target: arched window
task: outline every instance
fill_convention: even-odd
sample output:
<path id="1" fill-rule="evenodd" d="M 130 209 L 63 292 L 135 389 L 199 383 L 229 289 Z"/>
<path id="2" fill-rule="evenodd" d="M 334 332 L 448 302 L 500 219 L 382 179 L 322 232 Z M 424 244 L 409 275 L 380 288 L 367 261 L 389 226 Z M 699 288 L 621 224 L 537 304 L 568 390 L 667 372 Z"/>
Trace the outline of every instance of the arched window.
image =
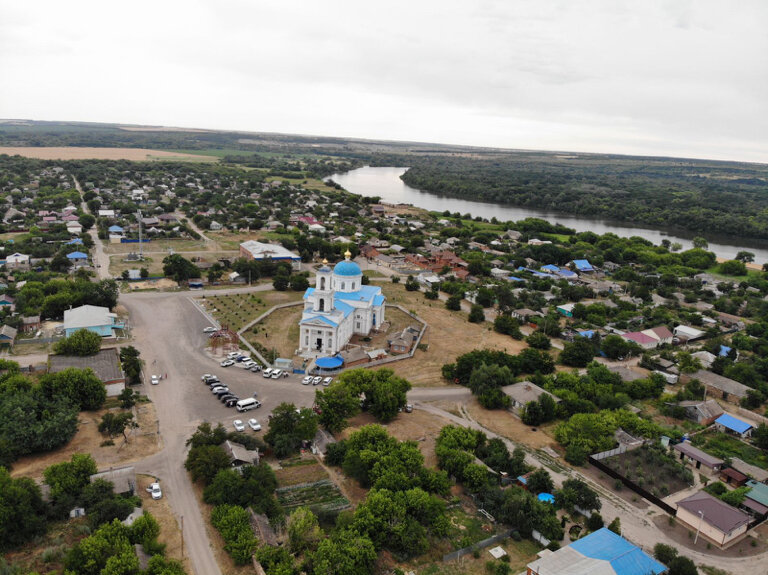
<path id="1" fill-rule="evenodd" d="M 325 305 L 325 301 L 322 297 L 319 301 L 319 311 L 321 312 L 325 311 L 324 309 Z"/>
<path id="2" fill-rule="evenodd" d="M 341 290 L 343 291 L 345 288 L 345 282 L 342 282 L 341 285 Z"/>
<path id="3" fill-rule="evenodd" d="M 321 290 L 325 290 L 326 277 L 321 277 L 320 282 L 320 288 Z"/>
<path id="4" fill-rule="evenodd" d="M 355 289 L 355 282 L 352 282 L 352 286 L 351 288 L 353 292 Z"/>

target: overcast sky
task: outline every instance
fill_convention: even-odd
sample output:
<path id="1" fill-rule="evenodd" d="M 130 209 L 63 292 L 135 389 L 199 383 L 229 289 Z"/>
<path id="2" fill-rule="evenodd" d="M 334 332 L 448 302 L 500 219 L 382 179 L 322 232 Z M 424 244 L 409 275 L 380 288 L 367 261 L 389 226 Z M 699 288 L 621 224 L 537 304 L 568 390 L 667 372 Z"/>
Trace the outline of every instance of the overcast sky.
<path id="1" fill-rule="evenodd" d="M 571 0 L 431 1 L 253 0 L 3 1 L 0 5 L 0 118 L 110 122 L 421 141 L 519 148 L 701 157 L 768 162 L 768 3 L 764 0 L 713 1 L 701 0 Z"/>

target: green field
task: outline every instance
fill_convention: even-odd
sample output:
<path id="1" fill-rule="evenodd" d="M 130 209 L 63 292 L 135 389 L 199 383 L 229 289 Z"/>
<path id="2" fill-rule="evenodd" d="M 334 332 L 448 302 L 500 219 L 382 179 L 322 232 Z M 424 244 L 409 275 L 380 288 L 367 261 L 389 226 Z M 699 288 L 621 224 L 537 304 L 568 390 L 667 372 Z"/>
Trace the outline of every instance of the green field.
<path id="1" fill-rule="evenodd" d="M 698 434 L 692 438 L 693 445 L 712 455 L 723 459 L 736 457 L 744 461 L 749 464 L 768 470 L 768 453 L 745 443 L 734 437 L 718 432 L 711 432 L 703 434 Z"/>

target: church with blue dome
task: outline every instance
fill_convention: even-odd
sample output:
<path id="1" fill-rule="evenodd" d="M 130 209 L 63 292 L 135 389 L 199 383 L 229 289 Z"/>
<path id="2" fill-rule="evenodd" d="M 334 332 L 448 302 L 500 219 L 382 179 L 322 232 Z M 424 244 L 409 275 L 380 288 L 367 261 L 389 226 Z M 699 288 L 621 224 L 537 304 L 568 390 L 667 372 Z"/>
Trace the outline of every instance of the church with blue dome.
<path id="1" fill-rule="evenodd" d="M 362 284 L 363 275 L 360 266 L 351 259 L 351 253 L 347 250 L 344 260 L 338 263 L 331 269 L 325 260 L 316 273 L 315 287 L 307 289 L 304 295 L 304 309 L 299 325 L 300 330 L 299 353 L 305 357 L 334 355 L 344 348 L 354 334 L 367 335 L 384 323 L 386 298 L 379 287 Z"/>

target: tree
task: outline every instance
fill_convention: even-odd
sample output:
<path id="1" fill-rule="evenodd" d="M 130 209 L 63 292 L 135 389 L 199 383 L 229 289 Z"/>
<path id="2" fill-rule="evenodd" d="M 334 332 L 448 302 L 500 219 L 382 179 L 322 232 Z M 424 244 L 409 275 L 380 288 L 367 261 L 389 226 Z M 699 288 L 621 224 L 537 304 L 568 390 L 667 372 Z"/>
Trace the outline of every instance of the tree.
<path id="1" fill-rule="evenodd" d="M 483 306 L 479 304 L 474 304 L 471 306 L 471 310 L 468 317 L 468 321 L 472 323 L 483 323 L 485 320 L 485 315 Z"/>
<path id="2" fill-rule="evenodd" d="M 185 467 L 191 474 L 193 481 L 202 481 L 206 484 L 210 483 L 216 476 L 220 470 L 230 468 L 230 460 L 224 449 L 217 445 L 202 445 L 191 448 L 185 463 Z"/>
<path id="3" fill-rule="evenodd" d="M 294 404 L 283 402 L 273 410 L 269 425 L 269 429 L 263 439 L 272 446 L 276 456 L 282 458 L 298 450 L 303 441 L 311 441 L 317 432 L 317 416 L 311 409 L 305 408 L 298 410 Z"/>
<path id="4" fill-rule="evenodd" d="M 366 401 L 370 412 L 381 421 L 388 422 L 395 418 L 399 412 L 407 403 L 407 392 L 411 389 L 411 385 L 407 380 L 395 375 L 393 371 L 388 369 L 383 369 L 376 372 L 374 378 L 365 391 Z"/>
<path id="5" fill-rule="evenodd" d="M 626 357 L 630 353 L 632 346 L 628 341 L 617 335 L 611 334 L 603 338 L 601 345 L 602 350 L 608 358 L 614 360 Z"/>
<path id="6" fill-rule="evenodd" d="M 358 575 L 371 572 L 377 557 L 376 550 L 371 539 L 352 530 L 346 529 L 335 533 L 320 542 L 317 551 L 313 556 L 314 566 L 314 575 Z"/>
<path id="7" fill-rule="evenodd" d="M 746 275 L 747 272 L 745 263 L 743 261 L 735 260 L 728 260 L 719 264 L 718 270 L 721 274 L 725 275 L 736 276 L 741 276 Z"/>
<path id="8" fill-rule="evenodd" d="M 315 405 L 319 408 L 318 422 L 331 433 L 337 433 L 347 426 L 347 420 L 358 413 L 360 409 L 359 393 L 354 393 L 350 386 L 337 380 L 324 390 L 316 391 Z"/>
<path id="9" fill-rule="evenodd" d="M 585 338 L 578 337 L 572 342 L 567 342 L 564 346 L 564 348 L 560 355 L 560 361 L 565 365 L 576 367 L 585 367 L 591 361 L 594 356 L 595 352 L 594 348 L 590 342 Z"/>
<path id="10" fill-rule="evenodd" d="M 78 406 L 80 410 L 95 410 L 101 408 L 106 399 L 106 387 L 91 369 L 68 368 L 60 372 L 53 374 L 45 374 L 40 379 L 40 390 L 51 400 L 69 399 Z"/>
<path id="11" fill-rule="evenodd" d="M 99 424 L 98 429 L 101 433 L 106 433 L 110 438 L 122 434 L 127 442 L 127 437 L 124 431 L 128 428 L 135 428 L 139 426 L 133 420 L 133 414 L 129 412 L 123 412 L 119 413 L 107 412 L 102 416 L 102 420 Z"/>
<path id="12" fill-rule="evenodd" d="M 738 251 L 734 259 L 745 263 L 749 263 L 754 262 L 755 254 L 751 252 L 747 251 Z"/>
<path id="13" fill-rule="evenodd" d="M 668 564 L 669 568 L 668 575 L 698 575 L 699 572 L 694 563 L 690 558 L 678 555 Z"/>
<path id="14" fill-rule="evenodd" d="M 469 380 L 468 385 L 474 395 L 476 395 L 481 405 L 487 409 L 497 409 L 509 407 L 510 398 L 502 392 L 500 388 L 510 384 L 515 380 L 510 369 L 506 366 L 502 366 L 495 364 L 488 365 L 483 363 L 473 369 Z"/>
<path id="15" fill-rule="evenodd" d="M 538 468 L 529 475 L 527 481 L 527 486 L 530 491 L 535 494 L 544 493 L 551 493 L 555 487 L 553 481 L 547 470 L 543 468 Z"/>
<path id="16" fill-rule="evenodd" d="M 526 337 L 526 341 L 531 348 L 542 350 L 547 350 L 551 348 L 551 341 L 547 335 L 542 332 L 537 330 L 532 333 Z"/>
<path id="17" fill-rule="evenodd" d="M 93 215 L 89 214 L 82 214 L 78 219 L 79 223 L 80 223 L 84 230 L 88 230 L 96 223 L 96 219 Z"/>
<path id="18" fill-rule="evenodd" d="M 44 472 L 45 483 L 50 487 L 50 495 L 52 500 L 57 508 L 56 514 L 65 513 L 76 503 L 84 488 L 89 484 L 91 475 L 97 473 L 97 465 L 91 456 L 86 454 L 74 454 L 69 462 L 63 462 L 49 466 Z"/>
<path id="19" fill-rule="evenodd" d="M 163 273 L 166 277 L 170 277 L 175 281 L 180 282 L 200 276 L 200 271 L 196 265 L 179 254 L 173 254 L 163 258 Z"/>
<path id="20" fill-rule="evenodd" d="M 608 526 L 607 528 L 612 531 L 618 535 L 621 535 L 621 525 L 620 518 L 616 517 Z"/>
<path id="21" fill-rule="evenodd" d="M 768 450 L 768 426 L 762 422 L 755 430 L 753 434 L 753 440 L 758 447 L 764 450 Z"/>
<path id="22" fill-rule="evenodd" d="M 278 291 L 285 291 L 288 289 L 290 282 L 289 276 L 284 274 L 276 275 L 273 281 L 273 288 Z"/>
<path id="23" fill-rule="evenodd" d="M 118 400 L 120 401 L 120 405 L 122 409 L 131 409 L 135 405 L 137 400 L 140 396 L 139 392 L 130 389 L 126 387 L 118 396 Z"/>
<path id="24" fill-rule="evenodd" d="M 461 305 L 462 297 L 459 295 L 451 295 L 446 301 L 445 305 L 446 309 L 453 311 L 461 311 Z"/>
<path id="25" fill-rule="evenodd" d="M 322 539 L 323 533 L 320 529 L 317 517 L 308 507 L 298 507 L 291 514 L 287 522 L 287 530 L 291 551 L 295 553 L 301 553 L 308 549 L 314 549 L 320 540 Z"/>
<path id="26" fill-rule="evenodd" d="M 587 528 L 591 531 L 596 531 L 604 527 L 604 521 L 600 513 L 594 512 L 586 519 L 586 524 Z"/>
<path id="27" fill-rule="evenodd" d="M 692 243 L 694 247 L 694 248 L 701 249 L 707 249 L 708 247 L 708 242 L 705 238 L 698 236 L 693 238 Z"/>
<path id="28" fill-rule="evenodd" d="M 654 546 L 653 553 L 654 557 L 660 562 L 668 566 L 671 564 L 674 559 L 678 556 L 678 552 L 676 548 L 672 546 L 663 543 L 659 543 Z"/>
<path id="29" fill-rule="evenodd" d="M 139 273 L 141 279 L 147 279 L 149 276 L 149 270 L 145 267 L 141 267 Z"/>
<path id="30" fill-rule="evenodd" d="M 600 510 L 601 506 L 601 502 L 599 497 L 596 492 L 589 487 L 585 482 L 579 479 L 568 479 L 563 483 L 562 488 L 555 493 L 556 501 L 560 507 L 568 509 L 578 507 L 584 510 Z"/>
<path id="31" fill-rule="evenodd" d="M 55 344 L 54 349 L 55 353 L 61 355 L 86 356 L 94 355 L 99 352 L 102 339 L 100 335 L 85 329 L 80 329 L 68 337 L 66 337 Z"/>
<path id="32" fill-rule="evenodd" d="M 42 499 L 41 490 L 34 481 L 28 478 L 11 478 L 9 472 L 4 468 L 0 466 L 0 550 L 7 550 L 18 546 L 46 532 L 45 516 L 46 506 Z"/>
<path id="33" fill-rule="evenodd" d="M 494 330 L 500 333 L 508 335 L 516 339 L 523 338 L 519 328 L 519 322 L 515 319 L 506 315 L 499 315 L 494 320 Z"/>

